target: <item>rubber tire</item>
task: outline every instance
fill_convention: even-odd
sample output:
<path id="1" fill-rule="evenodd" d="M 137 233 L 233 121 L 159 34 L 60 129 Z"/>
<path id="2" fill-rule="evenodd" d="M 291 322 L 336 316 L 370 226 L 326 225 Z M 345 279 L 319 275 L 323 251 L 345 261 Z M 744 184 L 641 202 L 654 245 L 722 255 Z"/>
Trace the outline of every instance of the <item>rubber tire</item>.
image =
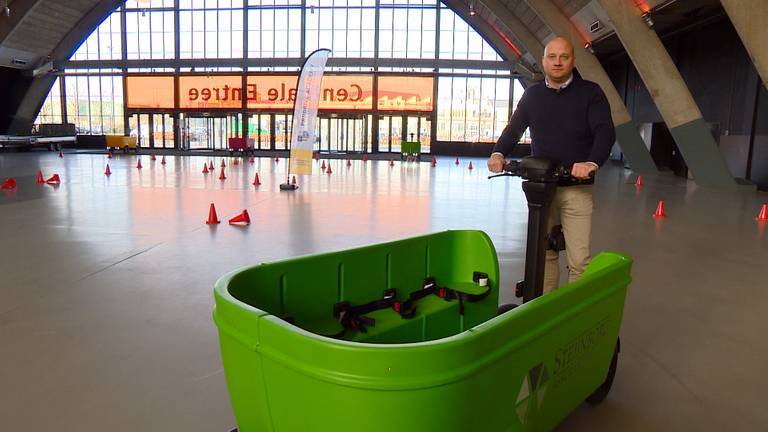
<path id="1" fill-rule="evenodd" d="M 617 342 L 606 379 L 595 391 L 586 398 L 587 403 L 594 406 L 603 402 L 606 398 L 611 389 L 615 376 L 617 368 L 618 357 L 620 350 L 620 338 Z"/>
<path id="2" fill-rule="evenodd" d="M 519 305 L 512 303 L 508 303 L 499 306 L 497 315 L 500 315 L 513 309 L 517 307 Z"/>

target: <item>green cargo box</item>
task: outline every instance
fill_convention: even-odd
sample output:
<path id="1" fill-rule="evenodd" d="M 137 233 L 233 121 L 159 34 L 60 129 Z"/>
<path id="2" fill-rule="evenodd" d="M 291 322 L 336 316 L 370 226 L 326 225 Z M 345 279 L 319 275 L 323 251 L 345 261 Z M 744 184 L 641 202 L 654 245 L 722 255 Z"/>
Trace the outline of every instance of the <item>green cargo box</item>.
<path id="1" fill-rule="evenodd" d="M 630 281 L 631 259 L 616 253 L 602 253 L 593 258 L 581 280 L 497 316 L 499 277 L 498 259 L 490 238 L 481 231 L 449 231 L 382 244 L 252 266 L 227 274 L 216 283 L 214 318 L 219 330 L 223 364 L 234 413 L 240 432 L 295 431 L 403 432 L 416 431 L 549 431 L 605 382 L 617 345 L 627 286 Z M 377 321 L 366 333 L 349 331 L 338 337 L 342 327 L 332 313 L 334 304 L 344 299 L 358 305 L 380 298 L 385 289 L 395 288 L 399 301 L 421 288 L 424 277 L 433 277 L 440 285 L 465 291 L 480 290 L 471 277 L 476 270 L 489 275 L 490 295 L 474 303 L 464 303 L 464 314 L 459 313 L 458 301 L 446 301 L 434 295 L 419 300 L 415 316 L 405 320 L 392 310 L 379 310 L 368 315 Z"/>

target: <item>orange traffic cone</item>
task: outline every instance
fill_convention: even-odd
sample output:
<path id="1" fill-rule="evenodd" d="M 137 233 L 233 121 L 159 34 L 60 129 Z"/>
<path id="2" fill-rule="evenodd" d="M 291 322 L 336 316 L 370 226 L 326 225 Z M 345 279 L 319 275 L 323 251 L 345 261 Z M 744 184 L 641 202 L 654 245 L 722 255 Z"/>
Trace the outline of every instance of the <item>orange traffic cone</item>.
<path id="1" fill-rule="evenodd" d="M 105 173 L 103 173 L 107 176 L 110 176 L 111 175 L 111 171 L 108 163 L 106 166 Z"/>
<path id="2" fill-rule="evenodd" d="M 231 224 L 239 223 L 243 223 L 247 225 L 250 224 L 251 221 L 248 213 L 247 210 L 242 210 L 244 211 L 240 214 L 230 219 L 229 219 L 228 223 Z"/>
<path id="3" fill-rule="evenodd" d="M 436 157 L 433 156 L 431 163 L 432 168 L 433 167 L 436 167 L 437 161 Z"/>
<path id="4" fill-rule="evenodd" d="M 390 165 L 390 167 L 394 167 L 394 159 L 390 159 L 389 167 Z"/>
<path id="5" fill-rule="evenodd" d="M 209 171 L 214 171 L 215 169 L 212 161 L 210 161 L 209 164 Z"/>
<path id="6" fill-rule="evenodd" d="M 350 160 L 348 159 L 347 158 L 346 166 L 349 167 L 352 165 Z"/>
<path id="7" fill-rule="evenodd" d="M 226 165 L 225 160 L 222 159 L 220 167 L 221 166 L 222 168 L 226 167 Z"/>
<path id="8" fill-rule="evenodd" d="M 636 180 L 635 185 L 638 187 L 642 187 L 643 185 L 643 179 L 641 175 L 639 175 Z"/>
<path id="9" fill-rule="evenodd" d="M 259 178 L 259 174 L 257 173 L 256 172 L 254 180 L 252 184 L 255 186 L 257 186 L 261 185 L 260 179 Z"/>
<path id="10" fill-rule="evenodd" d="M 139 159 L 136 166 L 137 169 L 141 169 L 143 168 L 141 163 L 141 159 Z"/>
<path id="11" fill-rule="evenodd" d="M 326 164 L 324 160 L 321 165 L 321 168 L 324 172 L 326 168 Z"/>
<path id="12" fill-rule="evenodd" d="M 213 203 L 212 202 L 210 206 L 208 220 L 204 223 L 211 225 L 215 224 L 219 224 L 220 222 L 217 215 L 215 207 Z"/>
<path id="13" fill-rule="evenodd" d="M 153 161 L 157 160 L 156 159 L 156 157 L 154 153 L 152 154 L 151 155 L 150 160 Z"/>
<path id="14" fill-rule="evenodd" d="M 0 189 L 14 189 L 17 187 L 17 183 L 15 179 L 13 178 L 8 178 L 1 184 L 0 185 Z"/>
<path id="15" fill-rule="evenodd" d="M 107 155 L 107 158 L 110 159 L 114 156 L 113 155 L 111 151 L 109 151 Z"/>
<path id="16" fill-rule="evenodd" d="M 327 167 L 326 174 L 332 174 L 332 171 L 330 163 L 329 163 Z"/>
<path id="17" fill-rule="evenodd" d="M 666 217 L 665 208 L 665 206 L 663 200 L 660 200 L 658 204 L 657 208 L 653 216 L 654 217 L 658 218 L 662 218 Z"/>
<path id="18" fill-rule="evenodd" d="M 207 164 L 204 164 L 204 167 L 202 171 L 203 174 L 208 174 L 210 171 L 209 172 Z"/>
<path id="19" fill-rule="evenodd" d="M 365 153 L 362 157 L 363 162 L 367 162 L 368 159 L 366 154 Z"/>
<path id="20" fill-rule="evenodd" d="M 470 160 L 468 167 L 469 170 L 472 170 L 473 169 L 473 165 L 471 161 Z"/>
<path id="21" fill-rule="evenodd" d="M 57 184 L 61 182 L 60 178 L 58 174 L 53 174 L 47 181 L 46 179 L 46 183 L 51 184 Z"/>
<path id="22" fill-rule="evenodd" d="M 460 165 L 459 158 L 456 158 L 455 162 L 455 166 L 456 164 L 458 167 L 459 163 Z"/>
<path id="23" fill-rule="evenodd" d="M 63 154 L 61 150 L 59 152 L 59 158 L 63 158 Z"/>
<path id="24" fill-rule="evenodd" d="M 225 171 L 224 167 L 222 167 L 220 173 L 219 180 L 226 180 Z"/>
<path id="25" fill-rule="evenodd" d="M 42 171 L 40 170 L 39 169 L 37 176 L 37 184 L 41 184 L 45 183 L 45 182 Z"/>
<path id="26" fill-rule="evenodd" d="M 164 165 L 166 164 L 165 156 L 163 155 L 161 159 L 161 164 Z"/>
<path id="27" fill-rule="evenodd" d="M 760 212 L 757 218 L 755 219 L 758 221 L 768 221 L 768 204 L 763 204 Z"/>
<path id="28" fill-rule="evenodd" d="M 234 165 L 238 165 L 239 163 L 238 159 L 234 159 L 233 164 Z"/>
<path id="29" fill-rule="evenodd" d="M 295 175 L 291 177 L 293 178 L 292 179 L 291 183 L 292 185 L 296 185 L 297 183 Z"/>

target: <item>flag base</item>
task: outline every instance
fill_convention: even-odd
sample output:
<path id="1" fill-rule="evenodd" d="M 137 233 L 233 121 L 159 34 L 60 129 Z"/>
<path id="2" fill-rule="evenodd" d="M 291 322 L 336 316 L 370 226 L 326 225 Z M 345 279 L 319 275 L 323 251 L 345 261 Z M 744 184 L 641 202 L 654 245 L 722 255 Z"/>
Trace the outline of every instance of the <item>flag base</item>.
<path id="1" fill-rule="evenodd" d="M 287 182 L 283 184 L 280 184 L 280 187 L 279 185 L 281 191 L 292 191 L 298 189 L 298 187 L 297 185 Z"/>

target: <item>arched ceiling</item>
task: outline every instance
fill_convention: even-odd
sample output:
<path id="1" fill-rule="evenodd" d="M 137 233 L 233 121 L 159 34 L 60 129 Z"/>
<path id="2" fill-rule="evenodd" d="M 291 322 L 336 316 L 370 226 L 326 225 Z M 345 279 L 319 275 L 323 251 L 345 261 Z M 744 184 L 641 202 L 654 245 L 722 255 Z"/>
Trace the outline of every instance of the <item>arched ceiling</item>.
<path id="1" fill-rule="evenodd" d="M 66 60 L 76 47 L 121 1 L 113 0 L 11 0 L 9 5 L 11 12 L 10 17 L 0 16 L 0 65 L 22 69 L 34 69 L 50 60 Z M 505 56 L 512 55 L 520 57 L 525 69 L 534 70 L 538 56 L 531 52 L 520 33 L 527 32 L 541 42 L 546 40 L 551 34 L 548 28 L 527 5 L 525 0 L 450 0 L 445 3 L 464 17 L 488 40 L 492 42 Z M 600 14 L 595 0 L 535 0 L 540 1 L 552 1 L 576 22 L 590 22 Z M 477 16 L 467 16 L 471 6 L 477 12 Z M 653 4 L 662 1 L 630 0 Z"/>

